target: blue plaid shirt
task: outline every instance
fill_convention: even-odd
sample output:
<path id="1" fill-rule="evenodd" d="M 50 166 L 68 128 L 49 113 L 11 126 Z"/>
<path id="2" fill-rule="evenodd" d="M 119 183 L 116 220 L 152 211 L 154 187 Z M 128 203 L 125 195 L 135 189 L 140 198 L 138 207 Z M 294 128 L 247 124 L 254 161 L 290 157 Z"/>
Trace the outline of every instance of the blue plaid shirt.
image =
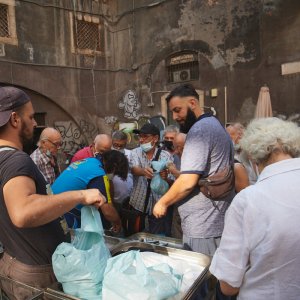
<path id="1" fill-rule="evenodd" d="M 144 209 L 146 195 L 147 189 L 147 178 L 143 176 L 139 176 L 133 175 L 133 188 L 130 199 L 130 205 L 136 209 L 142 212 Z M 139 147 L 132 150 L 130 159 L 129 164 L 130 168 L 135 167 L 140 167 L 142 168 L 151 167 L 151 160 L 148 159 L 145 152 Z M 149 199 L 149 203 L 146 212 L 151 213 L 154 205 L 159 199 L 161 196 L 152 191 L 151 191 Z M 162 150 L 159 156 L 158 161 L 163 159 L 169 162 L 173 162 L 173 157 L 168 151 Z M 156 147 L 153 157 L 154 158 L 158 149 Z"/>

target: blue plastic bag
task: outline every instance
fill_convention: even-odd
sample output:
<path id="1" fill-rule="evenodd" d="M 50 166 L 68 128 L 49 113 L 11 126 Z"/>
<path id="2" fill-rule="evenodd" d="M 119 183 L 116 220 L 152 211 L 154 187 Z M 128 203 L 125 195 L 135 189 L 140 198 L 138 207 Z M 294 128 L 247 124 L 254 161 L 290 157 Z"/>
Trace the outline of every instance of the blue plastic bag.
<path id="1" fill-rule="evenodd" d="M 151 181 L 151 182 L 150 186 L 152 191 L 160 195 L 163 195 L 168 191 L 169 187 L 168 183 L 164 180 L 162 178 L 159 173 L 165 169 L 166 169 L 167 160 L 162 160 L 158 161 L 152 161 L 151 164 L 154 170 L 154 175 Z"/>
<path id="2" fill-rule="evenodd" d="M 111 256 L 109 251 L 105 244 L 103 236 L 103 230 L 100 215 L 96 208 L 91 206 L 84 206 L 81 210 L 81 228 L 75 230 L 75 237 L 72 243 L 61 243 L 56 249 L 52 257 L 52 262 L 55 275 L 57 279 L 62 285 L 65 293 L 84 299 L 90 300 L 97 299 L 97 300 L 101 299 L 103 277 L 108 258 Z"/>
<path id="3" fill-rule="evenodd" d="M 143 262 L 139 251 L 135 251 L 133 250 L 116 256 L 108 260 L 105 272 L 103 284 L 102 295 L 103 299 L 108 300 L 131 300 L 135 299 L 146 300 L 156 300 L 165 299 L 178 293 L 182 282 L 182 274 L 177 274 L 168 264 L 164 263 L 147 268 Z"/>

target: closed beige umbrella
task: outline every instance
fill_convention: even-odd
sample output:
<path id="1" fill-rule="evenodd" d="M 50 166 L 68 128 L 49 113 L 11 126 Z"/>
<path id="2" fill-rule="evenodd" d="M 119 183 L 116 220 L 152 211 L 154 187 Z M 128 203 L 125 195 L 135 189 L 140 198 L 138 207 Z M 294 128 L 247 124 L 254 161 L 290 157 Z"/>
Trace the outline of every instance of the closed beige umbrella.
<path id="1" fill-rule="evenodd" d="M 260 90 L 255 113 L 255 118 L 262 118 L 271 117 L 273 116 L 272 109 L 271 101 L 270 96 L 269 89 L 267 86 L 263 86 Z"/>

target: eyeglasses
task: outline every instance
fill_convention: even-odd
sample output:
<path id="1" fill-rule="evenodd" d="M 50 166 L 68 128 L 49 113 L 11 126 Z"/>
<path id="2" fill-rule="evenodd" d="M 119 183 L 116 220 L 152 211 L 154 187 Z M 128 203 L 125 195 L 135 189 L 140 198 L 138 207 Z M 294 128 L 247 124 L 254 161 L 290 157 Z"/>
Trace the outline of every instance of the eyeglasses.
<path id="1" fill-rule="evenodd" d="M 62 146 L 62 142 L 58 141 L 60 142 L 53 142 L 49 139 L 44 139 L 46 140 L 50 143 L 55 147 L 58 149 L 60 149 Z"/>
<path id="2" fill-rule="evenodd" d="M 113 142 L 112 145 L 114 149 L 124 149 L 126 145 L 126 142 L 122 143 L 119 143 Z"/>

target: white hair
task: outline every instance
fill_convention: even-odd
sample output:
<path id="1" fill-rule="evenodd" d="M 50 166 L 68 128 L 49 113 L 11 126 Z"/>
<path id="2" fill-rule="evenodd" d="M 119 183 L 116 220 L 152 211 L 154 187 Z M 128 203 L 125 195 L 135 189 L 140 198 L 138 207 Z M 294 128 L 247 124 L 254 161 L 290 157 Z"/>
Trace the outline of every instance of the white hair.
<path id="1" fill-rule="evenodd" d="M 179 133 L 179 128 L 175 125 L 169 125 L 164 129 L 163 134 L 164 137 L 165 133 L 169 132 L 176 133 L 176 134 Z"/>
<path id="2" fill-rule="evenodd" d="M 291 155 L 294 158 L 300 156 L 300 127 L 295 123 L 289 121 L 285 121 L 274 117 L 272 118 L 262 118 L 253 120 L 247 127 L 241 140 L 239 141 L 242 148 L 250 157 L 257 164 L 266 162 L 272 153 L 278 151 Z"/>
<path id="3" fill-rule="evenodd" d="M 60 132 L 56 129 L 52 127 L 46 127 L 41 133 L 39 139 L 37 143 L 37 146 L 40 147 L 42 143 L 41 142 L 48 139 L 52 137 L 57 138 L 61 138 L 61 136 Z"/>

